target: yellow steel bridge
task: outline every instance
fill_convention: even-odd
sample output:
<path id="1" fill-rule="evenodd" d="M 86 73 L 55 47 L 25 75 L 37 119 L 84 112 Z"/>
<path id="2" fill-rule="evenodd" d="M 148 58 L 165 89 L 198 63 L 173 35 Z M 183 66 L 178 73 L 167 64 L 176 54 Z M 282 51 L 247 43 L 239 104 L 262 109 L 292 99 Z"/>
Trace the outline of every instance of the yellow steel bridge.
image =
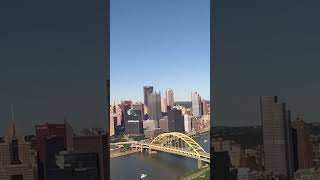
<path id="1" fill-rule="evenodd" d="M 141 149 L 141 152 L 144 148 L 145 149 L 149 150 L 150 153 L 152 150 L 165 152 L 178 155 L 196 159 L 198 160 L 198 167 L 201 168 L 202 166 L 202 162 L 204 162 L 208 164 L 210 163 L 210 153 L 208 153 L 195 141 L 190 137 L 182 133 L 176 132 L 171 132 L 169 133 L 164 133 L 159 135 L 150 142 L 138 143 Z"/>

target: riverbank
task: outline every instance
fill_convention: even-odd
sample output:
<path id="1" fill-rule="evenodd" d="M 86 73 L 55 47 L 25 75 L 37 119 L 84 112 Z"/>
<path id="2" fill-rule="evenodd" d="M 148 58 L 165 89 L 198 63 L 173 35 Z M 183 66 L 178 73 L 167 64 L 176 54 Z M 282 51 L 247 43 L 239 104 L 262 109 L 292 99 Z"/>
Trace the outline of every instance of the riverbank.
<path id="1" fill-rule="evenodd" d="M 210 180 L 210 169 L 209 167 L 205 167 L 205 168 L 200 169 L 190 173 L 190 174 L 185 175 L 180 177 L 179 180 Z"/>
<path id="2" fill-rule="evenodd" d="M 119 153 L 111 153 L 110 155 L 110 159 L 119 157 L 129 155 L 135 153 L 140 152 L 140 150 L 134 150 L 136 149 L 128 151 L 127 151 Z"/>

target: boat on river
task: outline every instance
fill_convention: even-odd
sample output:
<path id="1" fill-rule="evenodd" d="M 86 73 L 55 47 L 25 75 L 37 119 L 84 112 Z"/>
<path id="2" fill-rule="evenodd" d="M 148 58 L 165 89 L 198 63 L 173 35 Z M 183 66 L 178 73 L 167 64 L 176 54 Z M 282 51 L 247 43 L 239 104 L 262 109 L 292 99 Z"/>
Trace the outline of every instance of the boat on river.
<path id="1" fill-rule="evenodd" d="M 147 177 L 147 174 L 141 174 L 141 177 L 139 178 L 143 179 Z"/>

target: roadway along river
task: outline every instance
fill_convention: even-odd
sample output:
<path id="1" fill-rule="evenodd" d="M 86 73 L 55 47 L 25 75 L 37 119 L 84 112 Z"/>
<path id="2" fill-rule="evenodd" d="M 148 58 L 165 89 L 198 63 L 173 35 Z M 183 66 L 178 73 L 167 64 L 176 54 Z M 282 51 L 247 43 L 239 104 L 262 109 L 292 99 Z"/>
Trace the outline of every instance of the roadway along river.
<path id="1" fill-rule="evenodd" d="M 140 179 L 141 174 L 147 174 L 146 180 L 177 180 L 179 177 L 197 169 L 197 160 L 189 158 L 166 153 L 160 152 L 150 155 L 146 152 L 142 153 L 142 155 L 140 152 L 129 155 L 111 159 L 111 167 L 110 171 L 111 175 L 111 180 L 136 180 Z M 195 139 L 208 153 L 210 151 L 209 134 L 208 134 Z M 204 140 L 208 140 L 205 144 Z"/>

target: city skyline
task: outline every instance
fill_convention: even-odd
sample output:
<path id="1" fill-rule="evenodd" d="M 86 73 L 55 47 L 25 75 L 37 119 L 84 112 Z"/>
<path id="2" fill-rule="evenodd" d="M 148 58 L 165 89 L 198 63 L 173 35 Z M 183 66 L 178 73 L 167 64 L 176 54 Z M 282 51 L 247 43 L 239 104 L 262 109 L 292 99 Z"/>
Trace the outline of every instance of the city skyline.
<path id="1" fill-rule="evenodd" d="M 140 93 L 141 94 L 136 96 L 139 96 L 139 99 L 134 99 L 129 97 L 120 99 L 113 99 L 111 96 L 110 103 L 111 105 L 114 101 L 119 104 L 121 101 L 130 100 L 133 102 L 139 102 L 144 103 L 144 99 L 143 88 Z M 200 95 L 203 100 L 211 101 L 209 100 L 211 99 L 204 98 L 201 93 L 200 94 L 198 90 L 197 92 L 195 89 L 195 91 L 190 92 L 189 98 L 184 99 L 180 99 L 176 100 L 175 94 L 173 94 L 174 100 L 174 102 L 191 102 L 192 96 L 192 94 L 196 92 Z M 168 88 L 162 91 L 160 91 L 156 88 L 155 89 L 153 85 L 152 87 L 154 88 L 153 91 L 158 93 L 160 92 L 161 98 L 166 98 L 166 91 L 169 89 L 175 92 L 174 89 L 170 88 Z"/>
<path id="2" fill-rule="evenodd" d="M 111 9 L 110 42 L 110 95 L 111 99 L 128 99 L 137 100 L 142 99 L 142 87 L 145 85 L 155 85 L 163 94 L 165 89 L 170 88 L 175 91 L 175 100 L 181 100 L 190 99 L 191 91 L 196 91 L 190 85 L 194 86 L 207 100 L 210 96 L 210 13 L 209 0 L 195 2 L 194 0 L 178 1 L 165 0 L 161 1 L 156 1 L 140 0 L 136 1 L 124 0 L 111 0 L 110 5 Z"/>

